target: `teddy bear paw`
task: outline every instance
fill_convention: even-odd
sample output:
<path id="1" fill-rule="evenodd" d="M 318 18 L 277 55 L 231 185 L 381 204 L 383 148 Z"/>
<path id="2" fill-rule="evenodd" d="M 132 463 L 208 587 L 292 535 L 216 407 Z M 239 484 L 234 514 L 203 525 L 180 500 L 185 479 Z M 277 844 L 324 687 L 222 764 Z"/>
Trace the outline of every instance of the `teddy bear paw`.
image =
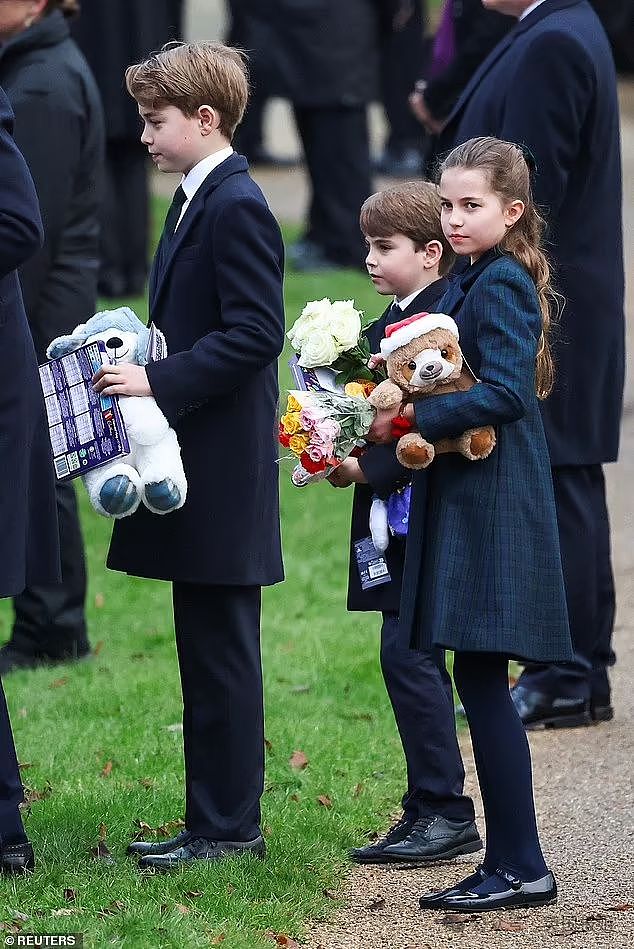
<path id="1" fill-rule="evenodd" d="M 152 510 L 158 513 L 167 513 L 174 510 L 180 505 L 181 499 L 181 492 L 177 485 L 170 478 L 166 478 L 158 482 L 151 482 L 145 485 L 144 494 L 146 505 Z"/>
<path id="2" fill-rule="evenodd" d="M 428 442 L 416 433 L 407 433 L 398 440 L 396 452 L 398 461 L 405 467 L 415 470 L 419 470 L 427 467 L 433 461 L 435 454 L 435 450 L 433 445 Z"/>
<path id="3" fill-rule="evenodd" d="M 138 503 L 138 496 L 137 487 L 126 474 L 118 474 L 105 481 L 99 492 L 99 501 L 105 512 L 112 517 L 120 517 L 130 512 L 133 507 Z"/>

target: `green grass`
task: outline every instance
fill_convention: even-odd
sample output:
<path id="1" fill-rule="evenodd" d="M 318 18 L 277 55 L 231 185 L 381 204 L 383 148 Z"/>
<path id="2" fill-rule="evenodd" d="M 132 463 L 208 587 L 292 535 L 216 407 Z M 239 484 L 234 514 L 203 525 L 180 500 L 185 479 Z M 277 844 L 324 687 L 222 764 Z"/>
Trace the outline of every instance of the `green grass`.
<path id="1" fill-rule="evenodd" d="M 131 579 L 104 568 L 111 525 L 89 509 L 83 487 L 78 483 L 90 575 L 87 611 L 94 658 L 77 666 L 13 673 L 5 682 L 25 784 L 45 796 L 33 802 L 24 820 L 39 857 L 36 874 L 26 879 L 0 881 L 0 923 L 21 922 L 24 932 L 83 932 L 89 946 L 170 947 L 207 946 L 224 933 L 223 945 L 236 949 L 274 945 L 262 935 L 268 930 L 300 936 L 307 921 L 331 912 L 337 903 L 323 893 L 338 886 L 346 870 L 346 848 L 362 842 L 367 831 L 387 823 L 403 791 L 404 767 L 397 733 L 381 679 L 377 658 L 378 618 L 375 614 L 347 614 L 345 604 L 350 494 L 322 485 L 300 491 L 289 484 L 290 467 L 281 467 L 286 582 L 264 592 L 263 643 L 266 698 L 267 772 L 262 816 L 269 847 L 268 861 L 231 861 L 217 867 L 197 866 L 169 875 L 142 877 L 124 851 L 140 820 L 154 827 L 183 816 L 181 705 L 168 584 Z M 289 274 L 286 281 L 287 313 L 292 322 L 307 299 L 323 296 L 353 298 L 373 316 L 382 305 L 362 274 L 348 273 L 305 277 Z M 102 832 L 115 863 L 90 856 Z M 292 770 L 288 762 L 294 750 L 303 750 L 310 762 L 303 771 Z M 11 622 L 10 603 L 0 609 L 0 636 L 8 639 Z M 282 359 L 281 386 L 286 387 L 289 375 Z M 157 202 L 157 219 L 162 219 L 166 206 Z M 143 316 L 143 301 L 130 301 Z M 331 807 L 318 803 L 320 795 L 330 799 Z"/>

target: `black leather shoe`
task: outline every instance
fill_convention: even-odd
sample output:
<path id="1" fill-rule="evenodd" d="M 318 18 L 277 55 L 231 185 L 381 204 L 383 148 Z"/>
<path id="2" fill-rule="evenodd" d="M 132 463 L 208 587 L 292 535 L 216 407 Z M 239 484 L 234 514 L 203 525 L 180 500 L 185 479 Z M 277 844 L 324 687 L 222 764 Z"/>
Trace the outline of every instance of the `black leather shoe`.
<path id="1" fill-rule="evenodd" d="M 160 842 L 153 842 L 140 840 L 131 842 L 126 850 L 129 855 L 142 856 L 160 854 L 164 854 L 177 849 L 189 841 L 191 837 L 191 833 L 185 830 L 173 838 Z"/>
<path id="2" fill-rule="evenodd" d="M 606 722 L 614 719 L 614 710 L 610 702 L 610 698 L 591 696 L 590 705 L 590 713 L 593 722 Z"/>
<path id="3" fill-rule="evenodd" d="M 65 652 L 55 655 L 40 653 L 26 652 L 17 648 L 9 643 L 0 647 L 0 676 L 21 669 L 32 669 L 44 666 L 51 666 L 78 661 L 89 658 L 91 654 L 90 647 L 83 647 L 79 650 L 71 647 Z"/>
<path id="4" fill-rule="evenodd" d="M 216 861 L 225 858 L 250 854 L 263 860 L 266 854 L 266 846 L 262 835 L 250 841 L 213 841 L 207 838 L 199 837 L 192 837 L 183 845 L 172 851 L 161 854 L 150 854 L 141 858 L 138 865 L 140 869 L 167 870 L 189 864 L 195 861 Z"/>
<path id="5" fill-rule="evenodd" d="M 401 842 L 410 832 L 414 824 L 413 820 L 403 816 L 400 820 L 391 827 L 384 836 L 372 844 L 359 848 L 352 849 L 349 853 L 350 858 L 357 863 L 369 864 L 391 862 L 383 857 L 383 850 L 389 845 Z"/>
<path id="6" fill-rule="evenodd" d="M 455 895 L 481 883 L 489 876 L 489 872 L 480 864 L 476 869 L 474 873 L 467 878 L 452 886 L 440 891 L 430 891 L 422 895 L 419 900 L 420 909 L 427 909 L 434 908 L 437 903 L 445 898 L 445 897 Z"/>
<path id="7" fill-rule="evenodd" d="M 29 840 L 21 843 L 5 845 L 0 849 L 0 873 L 5 874 L 18 874 L 34 870 L 35 864 L 33 848 Z"/>
<path id="8" fill-rule="evenodd" d="M 532 882 L 525 882 L 502 870 L 497 870 L 492 876 L 501 877 L 508 885 L 503 891 L 487 893 L 476 893 L 469 889 L 445 896 L 432 904 L 428 904 L 425 908 L 434 910 L 453 911 L 463 913 L 518 909 L 551 904 L 557 902 L 557 886 L 553 875 L 550 871 L 544 876 Z"/>
<path id="9" fill-rule="evenodd" d="M 518 682 L 510 691 L 512 699 L 526 729 L 530 730 L 544 728 L 563 728 L 585 726 L 592 724 L 589 700 L 553 697 L 529 689 Z"/>
<path id="10" fill-rule="evenodd" d="M 421 818 L 414 823 L 410 832 L 402 841 L 385 847 L 383 851 L 384 862 L 399 862 L 411 864 L 423 864 L 435 861 L 449 859 L 462 854 L 472 853 L 482 849 L 483 844 L 474 821 L 451 821 L 439 815 L 432 815 Z"/>

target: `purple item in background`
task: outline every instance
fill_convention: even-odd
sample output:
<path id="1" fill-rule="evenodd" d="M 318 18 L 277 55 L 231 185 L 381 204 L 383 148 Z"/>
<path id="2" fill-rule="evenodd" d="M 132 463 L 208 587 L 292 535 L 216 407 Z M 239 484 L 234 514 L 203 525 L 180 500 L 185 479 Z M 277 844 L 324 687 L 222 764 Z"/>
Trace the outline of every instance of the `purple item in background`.
<path id="1" fill-rule="evenodd" d="M 442 73 L 453 61 L 456 55 L 455 36 L 453 17 L 453 0 L 445 0 L 438 28 L 434 38 L 430 63 L 427 72 L 427 78 L 431 79 Z"/>
<path id="2" fill-rule="evenodd" d="M 411 490 L 411 485 L 407 484 L 404 488 L 392 493 L 388 498 L 387 503 L 387 517 L 389 529 L 394 536 L 406 536 L 408 531 Z"/>

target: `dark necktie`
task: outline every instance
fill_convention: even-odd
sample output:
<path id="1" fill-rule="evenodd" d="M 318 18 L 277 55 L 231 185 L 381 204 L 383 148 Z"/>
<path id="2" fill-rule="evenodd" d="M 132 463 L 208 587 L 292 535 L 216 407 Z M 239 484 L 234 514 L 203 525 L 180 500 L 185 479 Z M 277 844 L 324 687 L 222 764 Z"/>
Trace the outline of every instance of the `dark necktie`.
<path id="1" fill-rule="evenodd" d="M 403 317 L 403 312 L 397 301 L 394 301 L 391 306 L 388 317 L 388 323 L 399 322 Z"/>
<path id="2" fill-rule="evenodd" d="M 173 237 L 184 203 L 187 201 L 187 197 L 181 185 L 179 185 L 175 192 L 170 206 L 167 213 L 163 230 L 163 234 L 168 241 Z"/>

